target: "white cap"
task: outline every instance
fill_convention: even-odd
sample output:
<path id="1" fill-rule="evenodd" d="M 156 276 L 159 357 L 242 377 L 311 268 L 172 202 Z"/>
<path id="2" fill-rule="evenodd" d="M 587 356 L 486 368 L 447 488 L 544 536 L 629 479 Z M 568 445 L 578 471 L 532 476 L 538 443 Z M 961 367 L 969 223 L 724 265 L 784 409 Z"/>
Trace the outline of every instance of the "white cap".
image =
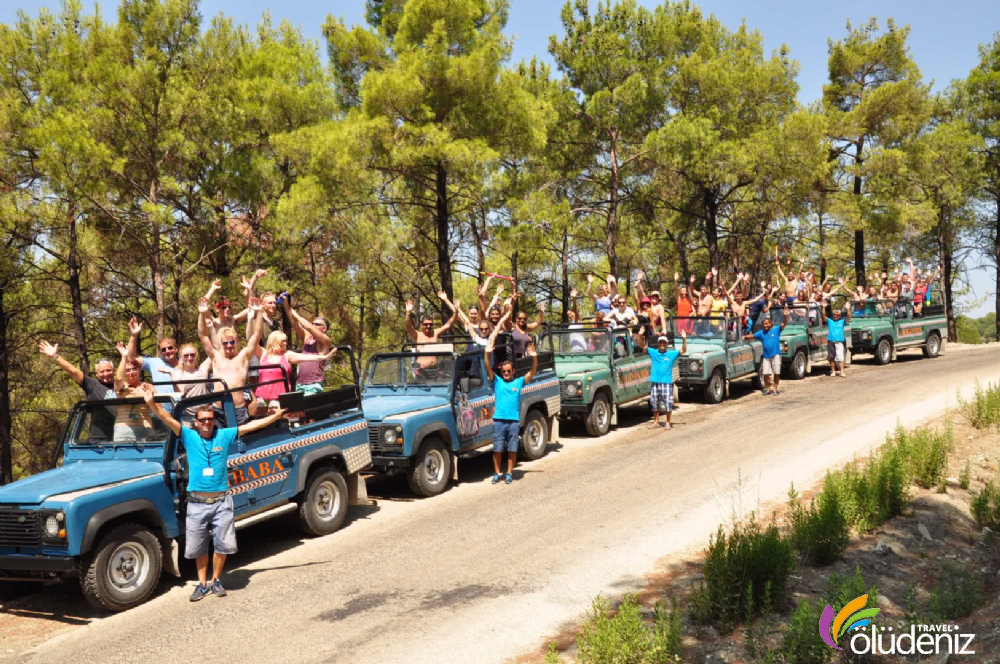
<path id="1" fill-rule="evenodd" d="M 668 337 L 664 336 L 659 336 L 657 340 L 659 343 L 660 341 L 669 343 L 669 341 Z"/>

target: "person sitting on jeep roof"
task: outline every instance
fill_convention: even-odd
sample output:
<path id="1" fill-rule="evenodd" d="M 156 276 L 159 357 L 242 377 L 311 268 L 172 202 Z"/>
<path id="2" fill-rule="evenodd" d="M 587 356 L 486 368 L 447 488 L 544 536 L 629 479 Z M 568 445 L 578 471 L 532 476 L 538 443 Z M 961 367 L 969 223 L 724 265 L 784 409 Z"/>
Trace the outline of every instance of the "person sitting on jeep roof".
<path id="1" fill-rule="evenodd" d="M 194 429 L 184 427 L 155 401 L 155 393 L 147 383 L 141 390 L 147 409 L 151 409 L 178 438 L 187 455 L 188 474 L 187 491 L 188 496 L 185 524 L 185 557 L 196 561 L 199 582 L 190 597 L 190 601 L 199 601 L 210 592 L 221 597 L 227 595 L 220 578 L 227 556 L 236 554 L 237 548 L 232 498 L 228 494 L 229 484 L 228 463 L 230 446 L 236 439 L 268 426 L 280 418 L 286 412 L 279 408 L 266 417 L 238 427 L 216 429 L 214 409 L 209 403 L 195 409 Z M 207 579 L 210 536 L 214 551 L 211 585 Z"/>
<path id="2" fill-rule="evenodd" d="M 783 310 L 782 324 L 775 329 L 770 318 L 765 318 L 762 323 L 762 329 L 751 335 L 763 343 L 762 373 L 764 381 L 763 395 L 780 395 L 779 389 L 781 365 L 781 349 L 780 334 L 790 316 L 790 312 L 787 304 Z"/>
<path id="3" fill-rule="evenodd" d="M 114 380 L 115 368 L 111 360 L 106 358 L 99 359 L 94 366 L 95 377 L 84 375 L 83 371 L 71 364 L 58 353 L 58 344 L 51 344 L 42 339 L 39 344 L 39 352 L 49 357 L 83 389 L 86 400 L 102 400 L 115 398 Z M 112 440 L 116 411 L 115 405 L 93 410 L 89 438 L 95 440 Z"/>
<path id="4" fill-rule="evenodd" d="M 651 362 L 650 377 L 650 405 L 653 412 L 653 420 L 649 427 L 660 427 L 659 421 L 660 413 L 663 412 L 665 420 L 664 428 L 671 429 L 671 413 L 674 409 L 674 399 L 673 366 L 678 357 L 687 351 L 687 332 L 681 329 L 679 333 L 683 340 L 681 351 L 668 348 L 669 339 L 665 336 L 658 336 L 657 348 L 649 347 L 648 352 Z"/>
<path id="5" fill-rule="evenodd" d="M 512 483 L 512 471 L 516 460 L 519 438 L 520 404 L 521 389 L 536 375 L 538 362 L 537 353 L 533 344 L 529 344 L 526 350 L 528 356 L 532 357 L 532 367 L 526 375 L 520 378 L 514 378 L 515 366 L 511 360 L 506 360 L 500 364 L 500 376 L 495 375 L 492 365 L 492 356 L 498 330 L 494 330 L 485 351 L 487 378 L 493 385 L 495 401 L 493 443 L 493 453 L 494 475 L 491 483 L 496 484 L 500 481 L 500 463 L 505 449 L 508 457 L 507 470 L 504 480 L 506 484 Z"/>

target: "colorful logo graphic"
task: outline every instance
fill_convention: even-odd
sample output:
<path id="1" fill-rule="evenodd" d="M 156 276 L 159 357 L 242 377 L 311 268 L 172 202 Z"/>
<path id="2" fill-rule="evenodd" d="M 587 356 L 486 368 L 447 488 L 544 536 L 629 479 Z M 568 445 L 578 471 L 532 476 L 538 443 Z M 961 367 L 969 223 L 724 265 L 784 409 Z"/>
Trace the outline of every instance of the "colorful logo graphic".
<path id="1" fill-rule="evenodd" d="M 823 611 L 819 623 L 819 633 L 824 643 L 837 650 L 843 650 L 837 643 L 841 637 L 852 629 L 861 628 L 870 624 L 873 617 L 879 613 L 879 608 L 865 608 L 869 596 L 865 594 L 850 602 L 838 613 L 828 604 Z"/>

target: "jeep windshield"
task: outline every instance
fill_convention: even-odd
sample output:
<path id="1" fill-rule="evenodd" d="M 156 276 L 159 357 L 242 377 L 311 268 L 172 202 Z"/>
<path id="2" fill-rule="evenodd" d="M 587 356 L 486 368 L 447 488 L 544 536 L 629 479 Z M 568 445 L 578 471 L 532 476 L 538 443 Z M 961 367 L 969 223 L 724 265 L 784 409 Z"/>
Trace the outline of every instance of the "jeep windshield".
<path id="1" fill-rule="evenodd" d="M 891 316 L 895 305 L 894 301 L 888 300 L 867 300 L 862 302 L 856 301 L 852 302 L 852 316 L 857 318 L 862 317 L 868 317 Z"/>
<path id="2" fill-rule="evenodd" d="M 610 346 L 610 329 L 603 327 L 592 327 L 582 328 L 552 329 L 546 332 L 541 345 L 547 348 L 550 343 L 554 353 L 559 355 L 578 354 L 606 354 Z"/>
<path id="3" fill-rule="evenodd" d="M 168 439 L 169 429 L 152 411 L 141 398 L 131 398 L 100 401 L 85 401 L 77 404 L 68 432 L 68 443 L 77 446 L 96 446 L 122 444 L 129 445 L 155 443 L 162 443 Z M 158 398 L 162 403 L 165 398 Z"/>
<path id="4" fill-rule="evenodd" d="M 784 324 L 788 325 L 799 325 L 814 326 L 819 324 L 821 320 L 820 313 L 818 305 L 793 305 L 789 310 L 788 321 L 785 320 L 785 316 L 784 309 L 780 307 L 774 307 L 769 310 L 769 317 L 775 327 Z"/>
<path id="5" fill-rule="evenodd" d="M 711 341 L 725 341 L 726 337 L 727 321 L 724 316 L 709 316 L 705 317 L 673 317 L 673 325 L 676 344 L 682 330 L 686 332 L 689 342 L 698 340 Z M 731 329 L 738 334 L 737 328 L 738 324 L 737 319 L 732 319 L 727 322 Z"/>
<path id="6" fill-rule="evenodd" d="M 376 356 L 371 361 L 366 375 L 365 388 L 387 387 L 392 388 L 450 386 L 454 378 L 455 356 L 451 353 L 422 353 L 404 353 Z"/>

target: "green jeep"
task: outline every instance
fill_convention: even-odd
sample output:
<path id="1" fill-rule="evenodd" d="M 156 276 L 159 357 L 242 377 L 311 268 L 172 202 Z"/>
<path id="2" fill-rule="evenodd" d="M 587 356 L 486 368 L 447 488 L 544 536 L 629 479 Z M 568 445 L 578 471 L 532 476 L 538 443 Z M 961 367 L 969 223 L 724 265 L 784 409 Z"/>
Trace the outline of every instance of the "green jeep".
<path id="1" fill-rule="evenodd" d="M 728 385 L 735 380 L 750 379 L 755 389 L 762 389 L 762 378 L 760 374 L 763 346 L 758 340 L 742 338 L 739 318 L 720 315 L 702 317 L 680 317 L 672 319 L 675 334 L 683 330 L 687 332 L 687 352 L 678 358 L 676 365 L 679 372 L 679 380 L 674 381 L 682 388 L 702 389 L 706 401 L 713 404 L 721 402 L 728 394 Z"/>
<path id="2" fill-rule="evenodd" d="M 913 303 L 905 300 L 871 300 L 853 303 L 853 318 L 851 322 L 851 338 L 854 353 L 873 354 L 876 364 L 885 365 L 894 359 L 898 350 L 921 348 L 925 357 L 931 358 L 939 356 L 947 330 L 947 321 L 942 305 L 924 306 L 920 313 L 915 313 Z"/>
<path id="3" fill-rule="evenodd" d="M 650 360 L 645 348 L 633 342 L 631 331 L 627 328 L 585 327 L 549 328 L 542 338 L 542 346 L 554 350 L 556 372 L 560 382 L 561 414 L 562 419 L 583 419 L 589 435 L 600 436 L 607 433 L 611 425 L 617 423 L 617 411 L 619 407 L 640 403 L 649 396 Z"/>
<path id="4" fill-rule="evenodd" d="M 776 307 L 771 308 L 768 314 L 774 326 L 785 325 L 780 335 L 783 371 L 788 378 L 799 380 L 808 376 L 815 364 L 826 367 L 828 327 L 822 322 L 821 307 L 820 303 L 795 303 L 790 310 L 789 320 L 785 321 L 783 309 Z M 849 321 L 845 327 L 845 365 L 851 365 L 851 329 Z"/>

